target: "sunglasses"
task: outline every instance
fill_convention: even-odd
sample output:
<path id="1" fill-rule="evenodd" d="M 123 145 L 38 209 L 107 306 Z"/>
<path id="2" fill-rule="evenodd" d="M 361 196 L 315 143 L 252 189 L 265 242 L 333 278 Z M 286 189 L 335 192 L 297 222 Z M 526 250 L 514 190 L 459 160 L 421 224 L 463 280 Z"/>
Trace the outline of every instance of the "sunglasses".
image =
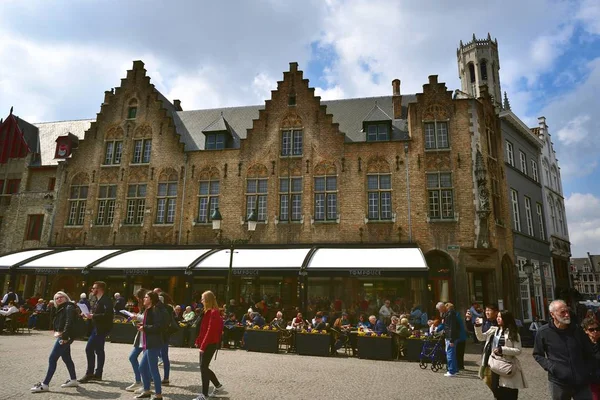
<path id="1" fill-rule="evenodd" d="M 598 327 L 594 327 L 596 328 L 588 328 L 587 331 L 590 332 L 600 332 L 600 328 Z"/>

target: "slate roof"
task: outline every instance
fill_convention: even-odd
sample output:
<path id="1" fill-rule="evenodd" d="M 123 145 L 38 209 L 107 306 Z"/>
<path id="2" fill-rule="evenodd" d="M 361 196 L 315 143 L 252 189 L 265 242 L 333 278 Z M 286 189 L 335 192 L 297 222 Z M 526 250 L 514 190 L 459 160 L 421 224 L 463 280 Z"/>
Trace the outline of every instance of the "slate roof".
<path id="1" fill-rule="evenodd" d="M 248 129 L 252 128 L 253 119 L 258 119 L 260 109 L 264 109 L 264 105 L 222 108 L 202 110 L 182 111 L 176 112 L 173 116 L 177 130 L 180 135 L 186 151 L 204 150 L 205 137 L 203 133 L 212 124 L 218 121 L 220 117 L 224 119 L 223 123 L 228 125 L 234 141 L 233 148 L 239 148 L 239 141 L 246 138 Z M 366 135 L 363 131 L 363 121 L 370 117 L 372 121 L 389 120 L 393 115 L 393 109 L 392 96 L 375 97 L 322 101 L 321 104 L 327 107 L 327 113 L 333 115 L 333 122 L 339 124 L 339 128 L 346 136 L 346 142 L 366 142 Z M 408 104 L 417 100 L 415 95 L 402 95 L 402 119 L 392 120 L 392 140 L 408 140 L 408 130 L 406 117 Z M 211 131 L 215 130 L 211 126 Z"/>
<path id="2" fill-rule="evenodd" d="M 80 120 L 64 121 L 40 123 L 34 123 L 35 127 L 39 130 L 39 134 L 41 149 L 41 165 L 45 166 L 50 165 L 57 165 L 59 160 L 54 159 L 56 144 L 56 140 L 59 136 L 63 136 L 71 133 L 75 135 L 81 140 L 84 138 L 84 134 L 94 120 L 89 119 L 87 120 Z"/>
<path id="3" fill-rule="evenodd" d="M 40 152 L 40 143 L 39 134 L 38 130 L 36 126 L 22 119 L 18 118 L 18 125 L 31 152 L 38 153 Z"/>
<path id="4" fill-rule="evenodd" d="M 229 131 L 226 120 L 221 115 L 219 118 L 210 124 L 205 128 L 201 131 L 204 133 L 217 132 Z"/>

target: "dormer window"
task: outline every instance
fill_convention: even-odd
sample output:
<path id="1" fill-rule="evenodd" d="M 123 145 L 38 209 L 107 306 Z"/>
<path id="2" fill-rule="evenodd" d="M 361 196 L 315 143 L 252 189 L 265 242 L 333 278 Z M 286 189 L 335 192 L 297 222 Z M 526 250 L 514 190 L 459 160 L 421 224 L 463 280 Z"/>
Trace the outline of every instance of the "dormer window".
<path id="1" fill-rule="evenodd" d="M 390 141 L 389 134 L 389 124 L 385 123 L 376 123 L 378 124 L 373 123 L 367 125 L 367 142 L 382 141 Z"/>
<path id="2" fill-rule="evenodd" d="M 205 149 L 208 150 L 217 150 L 224 149 L 225 147 L 225 141 L 226 143 L 225 134 L 223 133 L 212 133 L 210 134 L 206 134 L 206 144 Z"/>

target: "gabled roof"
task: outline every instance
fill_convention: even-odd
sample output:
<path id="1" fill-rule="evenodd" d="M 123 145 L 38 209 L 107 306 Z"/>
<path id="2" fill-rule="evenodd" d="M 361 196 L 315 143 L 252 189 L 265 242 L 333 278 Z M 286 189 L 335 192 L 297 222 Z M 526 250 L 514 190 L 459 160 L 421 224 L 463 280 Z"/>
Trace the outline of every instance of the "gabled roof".
<path id="1" fill-rule="evenodd" d="M 204 133 L 211 133 L 229 131 L 228 125 L 227 122 L 222 115 L 214 121 L 201 131 Z"/>
<path id="2" fill-rule="evenodd" d="M 387 121 L 392 119 L 386 112 L 381 109 L 377 103 L 376 101 L 373 107 L 364 119 L 363 122 L 374 122 Z"/>
<path id="3" fill-rule="evenodd" d="M 89 129 L 91 124 L 94 120 L 89 119 L 87 120 L 79 120 L 38 123 L 34 124 L 39 131 L 41 150 L 41 158 L 40 165 L 44 166 L 53 165 L 57 165 L 59 160 L 54 159 L 56 146 L 56 139 L 60 136 L 64 136 L 70 133 L 75 134 L 81 141 L 84 137 L 85 131 Z"/>
<path id="4" fill-rule="evenodd" d="M 22 131 L 18 123 L 18 119 L 12 112 L 12 107 L 9 116 L 0 125 L 0 164 L 5 164 L 10 158 L 21 158 L 26 157 L 29 152 L 31 152 L 29 145 L 26 141 Z"/>

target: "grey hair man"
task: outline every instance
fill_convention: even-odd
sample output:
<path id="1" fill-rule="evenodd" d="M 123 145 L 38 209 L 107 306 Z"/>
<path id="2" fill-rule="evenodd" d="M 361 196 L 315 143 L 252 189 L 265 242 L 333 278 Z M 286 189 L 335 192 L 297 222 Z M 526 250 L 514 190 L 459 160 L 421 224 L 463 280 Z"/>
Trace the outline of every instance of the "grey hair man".
<path id="1" fill-rule="evenodd" d="M 548 373 L 549 387 L 552 400 L 565 400 L 569 399 L 582 400 L 592 399 L 589 383 L 593 369 L 592 349 L 590 343 L 582 329 L 571 321 L 570 311 L 566 303 L 562 300 L 553 300 L 548 307 L 551 318 L 548 324 L 541 327 L 536 335 L 533 353 L 533 357 Z"/>

